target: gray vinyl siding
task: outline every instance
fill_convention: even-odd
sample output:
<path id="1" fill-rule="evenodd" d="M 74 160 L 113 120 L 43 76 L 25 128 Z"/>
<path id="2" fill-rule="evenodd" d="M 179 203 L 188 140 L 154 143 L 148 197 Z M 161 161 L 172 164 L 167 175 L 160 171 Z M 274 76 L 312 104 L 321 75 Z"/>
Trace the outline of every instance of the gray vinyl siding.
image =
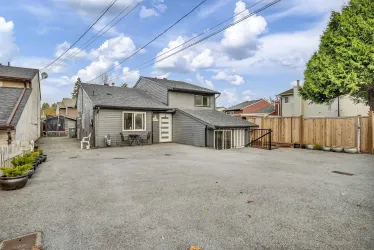
<path id="1" fill-rule="evenodd" d="M 207 132 L 207 147 L 214 147 L 214 130 L 212 129 L 208 129 Z"/>
<path id="2" fill-rule="evenodd" d="M 168 106 L 172 107 L 173 108 L 194 109 L 202 109 L 206 110 L 207 109 L 211 110 L 211 109 L 215 110 L 215 96 L 213 95 L 208 95 L 209 97 L 209 105 L 210 106 L 206 107 L 195 106 L 195 95 L 200 95 L 198 94 L 182 92 L 169 91 L 168 94 Z"/>
<path id="3" fill-rule="evenodd" d="M 160 134 L 159 127 L 159 121 L 153 121 L 153 143 L 159 143 L 159 132 Z"/>
<path id="4" fill-rule="evenodd" d="M 95 121 L 95 131 L 96 129 L 95 137 L 96 147 L 106 147 L 104 139 L 106 135 L 110 134 L 112 141 L 111 147 L 119 146 L 121 142 L 120 131 L 124 134 L 126 140 L 129 134 L 139 134 L 142 138 L 146 138 L 148 132 L 152 132 L 152 112 L 148 111 L 146 113 L 146 131 L 123 131 L 123 111 L 132 112 L 132 110 L 120 110 L 102 109 L 96 114 Z M 137 112 L 142 112 L 140 111 L 134 111 Z"/>
<path id="5" fill-rule="evenodd" d="M 205 131 L 206 125 L 199 122 L 185 115 L 178 111 L 177 110 L 173 117 L 173 141 L 177 143 L 190 145 L 202 147 L 205 147 Z"/>
<path id="6" fill-rule="evenodd" d="M 150 96 L 154 99 L 167 105 L 168 99 L 168 91 L 166 87 L 161 86 L 161 85 L 143 78 L 141 78 L 137 84 L 133 87 L 140 89 L 144 91 Z"/>
<path id="7" fill-rule="evenodd" d="M 79 128 L 79 135 L 78 135 L 80 140 L 84 137 L 89 135 L 92 131 L 92 128 L 91 119 L 93 119 L 93 106 L 91 100 L 83 89 L 84 88 L 80 88 L 78 93 L 77 104 L 77 134 Z"/>

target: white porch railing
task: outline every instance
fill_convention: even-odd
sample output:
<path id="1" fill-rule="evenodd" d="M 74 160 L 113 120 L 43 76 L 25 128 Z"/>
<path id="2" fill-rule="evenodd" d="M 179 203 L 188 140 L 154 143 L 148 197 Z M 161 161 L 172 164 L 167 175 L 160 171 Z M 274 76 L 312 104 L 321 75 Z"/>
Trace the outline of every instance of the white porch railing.
<path id="1" fill-rule="evenodd" d="M 4 146 L 0 146 L 0 167 L 10 167 L 11 165 L 11 159 L 26 152 L 30 152 L 33 150 L 34 146 L 34 142 L 32 140 L 30 143 L 25 141 L 21 142 L 17 141 L 10 145 Z"/>

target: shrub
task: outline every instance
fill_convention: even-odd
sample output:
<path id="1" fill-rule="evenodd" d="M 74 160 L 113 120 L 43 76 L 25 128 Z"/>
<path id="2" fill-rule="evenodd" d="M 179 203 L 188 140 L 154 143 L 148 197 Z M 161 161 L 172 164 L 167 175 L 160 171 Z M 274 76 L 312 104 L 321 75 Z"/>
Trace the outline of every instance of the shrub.
<path id="1" fill-rule="evenodd" d="M 38 149 L 37 151 L 39 152 L 39 155 L 43 155 L 44 153 L 42 149 Z"/>
<path id="2" fill-rule="evenodd" d="M 27 172 L 31 169 L 32 165 L 33 164 L 24 164 L 26 165 L 22 165 L 15 167 L 11 167 L 1 168 L 1 169 L 6 177 L 17 177 L 26 175 Z"/>
<path id="3" fill-rule="evenodd" d="M 315 150 L 323 150 L 323 146 L 319 144 L 315 144 L 314 147 Z"/>
<path id="4" fill-rule="evenodd" d="M 14 157 L 11 161 L 12 165 L 16 167 L 17 166 L 19 166 L 27 164 L 32 164 L 34 162 L 34 158 L 29 154 L 24 154 L 26 155 Z"/>

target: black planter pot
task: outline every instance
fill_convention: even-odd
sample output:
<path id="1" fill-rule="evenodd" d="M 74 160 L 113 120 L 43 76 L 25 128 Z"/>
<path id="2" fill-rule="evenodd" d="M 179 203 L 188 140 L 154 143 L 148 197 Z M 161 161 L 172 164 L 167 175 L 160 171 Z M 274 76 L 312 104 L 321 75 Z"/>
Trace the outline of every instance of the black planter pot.
<path id="1" fill-rule="evenodd" d="M 43 155 L 43 161 L 44 163 L 47 159 L 47 155 L 43 154 L 42 157 Z"/>
<path id="2" fill-rule="evenodd" d="M 39 159 L 39 163 L 40 165 L 43 161 L 43 157 L 41 156 L 39 156 L 38 161 Z"/>
<path id="3" fill-rule="evenodd" d="M 26 174 L 27 175 L 16 177 L 11 177 L 1 176 L 0 179 L 0 186 L 2 190 L 13 190 L 23 188 L 26 184 L 28 180 L 28 175 Z"/>
<path id="4" fill-rule="evenodd" d="M 32 167 L 28 172 L 27 174 L 29 179 L 33 176 L 34 172 L 34 170 Z"/>
<path id="5" fill-rule="evenodd" d="M 294 146 L 294 148 L 301 148 L 301 145 L 299 143 L 295 143 Z"/>
<path id="6" fill-rule="evenodd" d="M 33 166 L 34 171 L 36 171 L 37 165 L 38 164 L 34 163 Z"/>
<path id="7" fill-rule="evenodd" d="M 306 149 L 306 145 L 304 144 L 301 145 L 302 149 Z"/>

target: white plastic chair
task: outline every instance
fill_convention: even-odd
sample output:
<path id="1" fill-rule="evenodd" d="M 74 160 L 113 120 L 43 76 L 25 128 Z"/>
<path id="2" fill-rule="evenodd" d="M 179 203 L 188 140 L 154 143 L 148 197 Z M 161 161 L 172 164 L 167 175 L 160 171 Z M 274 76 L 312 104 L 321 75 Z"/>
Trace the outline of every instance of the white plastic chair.
<path id="1" fill-rule="evenodd" d="M 85 137 L 82 138 L 81 145 L 81 151 L 83 148 L 84 144 L 88 144 L 86 145 L 90 146 L 90 140 L 91 134 L 90 132 L 89 136 Z"/>

